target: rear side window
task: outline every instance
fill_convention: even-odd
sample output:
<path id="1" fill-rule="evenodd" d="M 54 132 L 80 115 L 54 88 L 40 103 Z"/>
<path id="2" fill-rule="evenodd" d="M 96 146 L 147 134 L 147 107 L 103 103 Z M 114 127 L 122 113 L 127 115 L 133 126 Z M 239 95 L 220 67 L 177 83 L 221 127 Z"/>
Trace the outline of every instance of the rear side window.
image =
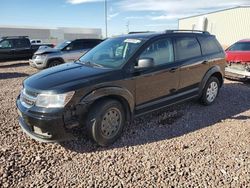
<path id="1" fill-rule="evenodd" d="M 79 50 L 86 49 L 90 49 L 94 47 L 98 44 L 100 43 L 96 41 L 81 40 L 77 40 L 77 41 L 72 42 L 70 46 L 72 47 L 72 50 Z"/>
<path id="2" fill-rule="evenodd" d="M 219 45 L 214 37 L 201 37 L 197 38 L 199 39 L 201 45 L 202 53 L 205 55 L 216 53 L 222 52 L 221 51 L 221 50 L 218 45 Z"/>
<path id="3" fill-rule="evenodd" d="M 175 40 L 176 56 L 176 60 L 178 61 L 187 59 L 195 57 L 201 56 L 201 49 L 199 44 L 196 38 L 192 37 L 182 37 L 180 38 L 176 38 Z"/>
<path id="4" fill-rule="evenodd" d="M 250 51 L 250 42 L 239 42 L 237 43 L 235 43 L 231 48 L 230 46 L 229 51 Z"/>
<path id="5" fill-rule="evenodd" d="M 162 39 L 155 42 L 145 49 L 143 53 L 141 54 L 139 58 L 141 59 L 146 58 L 150 58 L 154 59 L 155 65 L 160 65 L 172 63 L 174 62 L 174 55 L 172 41 L 173 40 L 165 38 L 167 39 Z"/>
<path id="6" fill-rule="evenodd" d="M 30 47 L 30 43 L 28 39 L 14 39 L 14 46 L 17 48 L 29 48 Z"/>

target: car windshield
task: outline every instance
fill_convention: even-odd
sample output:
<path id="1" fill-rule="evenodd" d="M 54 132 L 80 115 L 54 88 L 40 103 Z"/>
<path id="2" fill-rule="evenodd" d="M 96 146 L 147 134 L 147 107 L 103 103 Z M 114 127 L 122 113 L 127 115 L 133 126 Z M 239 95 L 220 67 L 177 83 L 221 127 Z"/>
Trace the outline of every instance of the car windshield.
<path id="1" fill-rule="evenodd" d="M 135 52 L 144 42 L 144 41 L 140 39 L 120 38 L 112 38 L 103 42 L 91 50 L 79 59 L 79 61 L 86 64 L 86 63 L 96 65 L 101 67 L 114 68 L 118 68 L 122 66 Z"/>
<path id="2" fill-rule="evenodd" d="M 59 44 L 54 48 L 59 49 L 60 49 L 60 50 L 64 48 L 69 44 L 72 42 L 70 41 L 64 41 L 64 42 Z"/>

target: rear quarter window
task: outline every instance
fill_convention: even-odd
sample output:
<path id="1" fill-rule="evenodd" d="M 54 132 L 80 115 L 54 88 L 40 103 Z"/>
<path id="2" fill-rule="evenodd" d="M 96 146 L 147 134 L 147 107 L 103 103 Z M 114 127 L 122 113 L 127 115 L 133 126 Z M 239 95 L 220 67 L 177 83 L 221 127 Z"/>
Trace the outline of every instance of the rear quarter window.
<path id="1" fill-rule="evenodd" d="M 215 37 L 211 36 L 207 37 L 200 37 L 198 38 L 201 45 L 201 47 L 203 55 L 207 55 L 216 53 L 220 53 L 222 50 L 222 48 L 221 48 L 219 43 L 217 41 Z"/>
<path id="2" fill-rule="evenodd" d="M 201 56 L 201 49 L 199 43 L 195 37 L 179 37 L 181 38 L 177 38 L 176 37 L 175 42 L 176 60 L 178 61 L 188 59 L 195 57 L 197 57 Z"/>

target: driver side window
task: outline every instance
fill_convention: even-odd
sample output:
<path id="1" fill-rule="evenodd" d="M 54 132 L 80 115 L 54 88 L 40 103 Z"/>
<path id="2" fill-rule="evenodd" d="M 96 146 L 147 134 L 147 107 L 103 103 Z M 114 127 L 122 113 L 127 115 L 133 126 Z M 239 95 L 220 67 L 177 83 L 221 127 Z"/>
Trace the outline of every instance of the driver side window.
<path id="1" fill-rule="evenodd" d="M 12 43 L 8 40 L 4 40 L 0 42 L 0 48 L 4 49 L 11 48 L 12 48 Z"/>
<path id="2" fill-rule="evenodd" d="M 155 66 L 160 65 L 172 63 L 174 62 L 174 56 L 172 40 L 170 39 L 162 39 L 157 41 L 156 41 L 146 48 L 142 54 L 140 55 L 139 59 L 152 58 L 154 61 Z"/>

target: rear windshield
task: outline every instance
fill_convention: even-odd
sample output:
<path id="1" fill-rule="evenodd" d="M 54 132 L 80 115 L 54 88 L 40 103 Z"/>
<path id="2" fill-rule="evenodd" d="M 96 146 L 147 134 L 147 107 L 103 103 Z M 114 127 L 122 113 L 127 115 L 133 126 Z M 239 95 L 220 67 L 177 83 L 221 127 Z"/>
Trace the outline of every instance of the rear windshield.
<path id="1" fill-rule="evenodd" d="M 250 42 L 238 42 L 236 43 L 229 48 L 228 50 L 231 51 L 250 51 Z"/>

